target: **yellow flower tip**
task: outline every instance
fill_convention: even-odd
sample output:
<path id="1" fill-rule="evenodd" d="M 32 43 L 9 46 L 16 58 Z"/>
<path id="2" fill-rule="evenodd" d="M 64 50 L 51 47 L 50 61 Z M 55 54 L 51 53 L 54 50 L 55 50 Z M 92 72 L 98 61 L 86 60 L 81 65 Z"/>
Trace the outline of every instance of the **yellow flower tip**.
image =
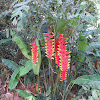
<path id="1" fill-rule="evenodd" d="M 71 51 L 68 52 L 71 53 Z"/>
<path id="2" fill-rule="evenodd" d="M 54 60 L 53 56 L 51 59 Z"/>

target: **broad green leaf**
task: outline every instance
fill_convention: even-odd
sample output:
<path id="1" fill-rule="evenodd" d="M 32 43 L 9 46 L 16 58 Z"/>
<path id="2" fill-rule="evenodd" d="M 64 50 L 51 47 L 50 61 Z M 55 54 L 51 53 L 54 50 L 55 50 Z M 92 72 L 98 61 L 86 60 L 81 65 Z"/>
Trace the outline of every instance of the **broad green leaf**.
<path id="1" fill-rule="evenodd" d="M 97 91 L 96 90 L 92 90 L 92 96 L 95 100 L 99 100 L 97 93 Z"/>
<path id="2" fill-rule="evenodd" d="M 36 100 L 34 96 L 22 90 L 16 90 L 22 97 L 28 100 Z M 30 99 L 31 98 L 33 99 Z"/>
<path id="3" fill-rule="evenodd" d="M 93 24 L 96 23 L 96 19 L 95 16 L 94 16 L 89 13 L 87 13 L 85 19 L 83 20 L 85 20 L 89 23 Z"/>
<path id="4" fill-rule="evenodd" d="M 14 89 L 17 85 L 19 77 L 20 68 L 19 68 L 15 70 L 12 75 L 9 83 L 9 87 L 7 88 L 11 89 Z"/>
<path id="5" fill-rule="evenodd" d="M 80 61 L 81 62 L 85 61 L 84 60 L 79 54 L 78 58 Z"/>
<path id="6" fill-rule="evenodd" d="M 19 15 L 21 18 L 23 15 L 22 11 L 18 10 L 20 9 L 15 9 L 12 13 L 11 19 L 12 18 L 13 18 Z"/>
<path id="7" fill-rule="evenodd" d="M 17 26 L 17 30 L 20 31 L 23 29 L 23 21 L 21 19 L 19 22 L 18 20 Z"/>
<path id="8" fill-rule="evenodd" d="M 75 26 L 75 28 L 78 24 L 78 20 L 73 18 L 74 19 L 70 18 L 72 19 L 68 19 L 66 22 L 67 24 L 71 26 Z"/>
<path id="9" fill-rule="evenodd" d="M 2 59 L 2 62 L 9 68 L 14 71 L 18 68 L 19 68 L 19 64 L 18 66 L 14 61 L 6 59 Z"/>
<path id="10" fill-rule="evenodd" d="M 86 8 L 87 3 L 88 2 L 84 1 L 82 3 L 81 1 L 80 7 L 81 5 L 81 9 L 82 9 Z"/>
<path id="11" fill-rule="evenodd" d="M 17 21 L 16 16 L 13 21 L 12 20 L 13 25 L 17 25 Z"/>
<path id="12" fill-rule="evenodd" d="M 87 46 L 87 50 L 85 51 L 89 52 L 92 51 L 97 48 L 100 48 L 100 42 L 93 42 L 88 45 L 90 46 Z"/>
<path id="13" fill-rule="evenodd" d="M 78 25 L 78 21 L 74 19 L 70 19 L 72 20 L 69 20 L 69 24 L 67 25 L 74 26 L 76 27 Z"/>
<path id="14" fill-rule="evenodd" d="M 28 52 L 27 47 L 23 41 L 22 40 L 20 36 L 16 35 L 14 31 L 11 31 L 11 35 L 13 36 L 13 39 L 16 43 L 25 57 L 29 59 L 30 59 L 30 55 L 28 55 Z"/>
<path id="15" fill-rule="evenodd" d="M 87 40 L 83 35 L 82 37 L 80 32 L 79 37 L 78 45 L 79 44 L 78 50 L 86 51 L 87 45 Z"/>
<path id="16" fill-rule="evenodd" d="M 13 39 L 1 39 L 0 41 L 0 45 L 11 40 Z"/>
<path id="17" fill-rule="evenodd" d="M 73 84 L 86 85 L 95 86 L 93 87 L 100 88 L 100 75 L 84 75 L 86 76 L 82 76 L 72 81 Z"/>
<path id="18" fill-rule="evenodd" d="M 85 42 L 79 41 L 78 42 L 79 45 L 78 50 L 86 51 L 87 45 Z"/>
<path id="19" fill-rule="evenodd" d="M 65 21 L 62 19 L 61 19 L 56 23 L 55 27 L 55 31 L 56 30 L 60 32 L 64 32 L 64 27 L 68 25 L 69 22 L 70 24 L 70 20 Z"/>
<path id="20" fill-rule="evenodd" d="M 22 76 L 26 74 L 31 70 L 32 70 L 32 61 L 30 60 L 26 62 L 25 66 L 20 72 L 20 76 Z"/>
<path id="21" fill-rule="evenodd" d="M 62 31 L 65 25 L 65 23 L 63 19 L 61 19 L 56 23 L 55 28 L 55 30 L 60 31 Z"/>
<path id="22" fill-rule="evenodd" d="M 72 26 L 77 26 L 78 25 L 78 21 L 76 20 L 75 19 L 72 23 Z"/>
<path id="23" fill-rule="evenodd" d="M 71 98 L 71 100 L 77 100 L 77 98 Z"/>
<path id="24" fill-rule="evenodd" d="M 37 38 L 35 42 L 36 42 L 36 45 L 38 45 L 38 60 L 36 66 L 33 62 L 32 64 L 33 66 L 33 70 L 34 74 L 38 75 L 39 73 L 40 68 L 41 64 L 41 53 L 38 40 Z"/>

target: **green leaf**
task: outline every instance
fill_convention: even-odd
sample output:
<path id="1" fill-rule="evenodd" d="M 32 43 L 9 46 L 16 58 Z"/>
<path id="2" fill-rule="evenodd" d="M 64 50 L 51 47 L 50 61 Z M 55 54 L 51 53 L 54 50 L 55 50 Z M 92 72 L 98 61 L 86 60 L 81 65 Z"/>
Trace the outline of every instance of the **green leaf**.
<path id="1" fill-rule="evenodd" d="M 100 99 L 100 92 L 97 92 L 97 94 L 99 97 Z"/>
<path id="2" fill-rule="evenodd" d="M 98 42 L 100 42 L 100 34 L 97 36 L 99 37 Z"/>
<path id="3" fill-rule="evenodd" d="M 88 96 L 88 100 L 94 100 L 92 96 Z"/>
<path id="4" fill-rule="evenodd" d="M 1 39 L 0 41 L 0 45 L 11 40 L 13 39 Z"/>
<path id="5" fill-rule="evenodd" d="M 70 22 L 70 20 L 65 21 L 62 19 L 61 19 L 56 23 L 55 28 L 55 30 L 60 32 L 64 32 L 64 27 L 68 25 L 68 22 Z"/>
<path id="6" fill-rule="evenodd" d="M 17 85 L 19 77 L 20 68 L 19 68 L 15 70 L 12 75 L 9 83 L 9 87 L 7 88 L 11 89 L 14 89 Z"/>
<path id="7" fill-rule="evenodd" d="M 51 97 L 46 97 L 46 100 L 51 100 Z"/>
<path id="8" fill-rule="evenodd" d="M 72 23 L 72 26 L 77 26 L 78 25 L 78 21 L 76 20 L 75 19 Z"/>
<path id="9" fill-rule="evenodd" d="M 84 20 L 86 20 L 88 23 L 92 24 L 96 23 L 96 18 L 92 15 L 89 13 L 88 12 Z"/>
<path id="10" fill-rule="evenodd" d="M 74 19 L 73 21 L 73 18 L 71 21 L 73 22 L 69 23 L 72 25 L 70 26 L 77 26 L 78 25 L 78 21 Z"/>
<path id="11" fill-rule="evenodd" d="M 70 26 L 77 26 L 78 25 L 78 21 L 74 19 L 71 19 L 69 23 Z"/>
<path id="12" fill-rule="evenodd" d="M 38 45 L 38 61 L 36 65 L 33 63 L 32 62 L 33 68 L 33 70 L 34 74 L 38 75 L 39 73 L 40 68 L 41 64 L 41 53 L 38 40 L 37 38 L 35 42 L 36 42 L 36 45 Z"/>
<path id="13" fill-rule="evenodd" d="M 26 85 L 27 84 L 32 82 L 32 81 L 35 76 L 33 71 L 32 71 L 30 72 L 29 72 L 25 80 Z"/>
<path id="14" fill-rule="evenodd" d="M 84 75 L 86 76 L 82 76 L 72 81 L 73 84 L 83 85 L 87 85 L 94 86 L 96 88 L 100 88 L 100 75 Z"/>
<path id="15" fill-rule="evenodd" d="M 78 50 L 86 51 L 87 45 L 87 40 L 83 35 L 82 37 L 80 32 L 79 37 L 78 45 L 79 44 Z"/>
<path id="16" fill-rule="evenodd" d="M 71 100 L 77 100 L 77 98 L 71 98 Z"/>
<path id="17" fill-rule="evenodd" d="M 16 90 L 22 97 L 28 100 L 36 100 L 34 96 L 22 90 Z M 31 98 L 33 99 L 30 99 Z"/>
<path id="18" fill-rule="evenodd" d="M 85 51 L 89 52 L 92 51 L 97 48 L 100 48 L 100 42 L 93 42 L 88 45 L 90 46 L 87 46 L 87 50 Z"/>
<path id="19" fill-rule="evenodd" d="M 20 76 L 22 76 L 26 74 L 31 70 L 32 70 L 32 61 L 30 60 L 26 62 L 25 66 L 20 72 Z"/>
<path id="20" fill-rule="evenodd" d="M 6 59 L 2 59 L 2 62 L 9 68 L 14 71 L 18 68 L 19 68 L 19 64 L 18 66 L 14 61 Z"/>
<path id="21" fill-rule="evenodd" d="M 49 96 L 51 92 L 51 87 L 49 87 L 49 89 L 45 94 L 45 96 Z"/>
<path id="22" fill-rule="evenodd" d="M 86 51 L 87 45 L 85 42 L 79 41 L 78 42 L 79 45 L 78 50 Z"/>
<path id="23" fill-rule="evenodd" d="M 13 25 L 17 25 L 17 21 L 16 16 L 13 21 L 12 20 Z"/>
<path id="24" fill-rule="evenodd" d="M 78 58 L 80 61 L 81 62 L 85 61 L 84 60 L 79 54 Z"/>
<path id="25" fill-rule="evenodd" d="M 27 100 L 34 100 L 36 99 L 32 97 L 34 96 L 30 96 L 25 99 Z"/>
<path id="26" fill-rule="evenodd" d="M 17 24 L 17 30 L 20 31 L 23 29 L 23 21 L 21 20 L 19 20 Z"/>
<path id="27" fill-rule="evenodd" d="M 97 91 L 96 90 L 92 90 L 92 96 L 95 100 L 99 100 L 97 93 Z"/>
<path id="28" fill-rule="evenodd" d="M 13 39 L 16 43 L 25 57 L 29 59 L 30 59 L 30 55 L 28 55 L 28 52 L 27 47 L 23 41 L 22 40 L 20 36 L 16 35 L 14 31 L 11 31 L 11 36 L 12 34 Z"/>
<path id="29" fill-rule="evenodd" d="M 88 2 L 84 1 L 82 3 L 81 1 L 80 7 L 81 5 L 81 9 L 82 9 L 86 8 L 87 3 Z"/>
<path id="30" fill-rule="evenodd" d="M 26 5 L 33 0 L 26 0 L 28 1 L 21 2 L 14 5 L 14 8 Z"/>

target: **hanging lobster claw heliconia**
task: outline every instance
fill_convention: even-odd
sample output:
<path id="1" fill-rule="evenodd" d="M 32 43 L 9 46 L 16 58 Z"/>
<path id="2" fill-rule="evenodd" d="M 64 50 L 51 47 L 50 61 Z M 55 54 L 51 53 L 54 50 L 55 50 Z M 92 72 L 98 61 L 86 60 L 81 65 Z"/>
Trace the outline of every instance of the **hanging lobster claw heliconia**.
<path id="1" fill-rule="evenodd" d="M 46 41 L 45 39 L 46 44 L 45 42 L 46 47 L 45 45 L 46 49 L 46 56 L 51 59 L 55 59 L 53 57 L 55 52 L 55 57 L 57 69 L 59 67 L 61 71 L 60 77 L 62 82 L 64 80 L 65 80 L 67 75 L 67 71 L 69 68 L 69 60 L 70 56 L 69 53 L 71 52 L 66 50 L 67 46 L 66 37 L 65 38 L 63 34 L 58 35 L 60 36 L 58 37 L 60 38 L 54 39 L 54 35 L 52 31 L 49 30 L 49 33 L 45 33 L 46 37 L 45 36 Z"/>

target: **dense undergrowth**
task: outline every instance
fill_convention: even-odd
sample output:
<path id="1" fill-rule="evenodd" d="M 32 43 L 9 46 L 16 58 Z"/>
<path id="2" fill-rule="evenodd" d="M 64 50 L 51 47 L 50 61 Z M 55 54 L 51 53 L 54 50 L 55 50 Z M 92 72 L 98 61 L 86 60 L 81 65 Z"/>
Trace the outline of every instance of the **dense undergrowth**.
<path id="1" fill-rule="evenodd" d="M 9 24 L 12 27 L 7 28 L 7 30 L 5 26 L 6 32 L 1 29 L 0 34 L 0 56 L 1 60 L 0 67 L 1 81 L 0 86 L 6 82 L 7 92 L 10 93 L 17 91 L 25 100 L 99 100 L 100 98 L 100 39 L 100 27 L 98 21 L 98 17 L 97 6 L 100 2 L 96 0 L 92 1 L 93 0 L 70 0 L 72 1 L 66 0 L 37 0 L 39 1 L 31 0 L 14 0 L 10 7 L 7 11 L 1 13 L 0 17 L 6 16 L 10 14 L 9 18 Z"/>

